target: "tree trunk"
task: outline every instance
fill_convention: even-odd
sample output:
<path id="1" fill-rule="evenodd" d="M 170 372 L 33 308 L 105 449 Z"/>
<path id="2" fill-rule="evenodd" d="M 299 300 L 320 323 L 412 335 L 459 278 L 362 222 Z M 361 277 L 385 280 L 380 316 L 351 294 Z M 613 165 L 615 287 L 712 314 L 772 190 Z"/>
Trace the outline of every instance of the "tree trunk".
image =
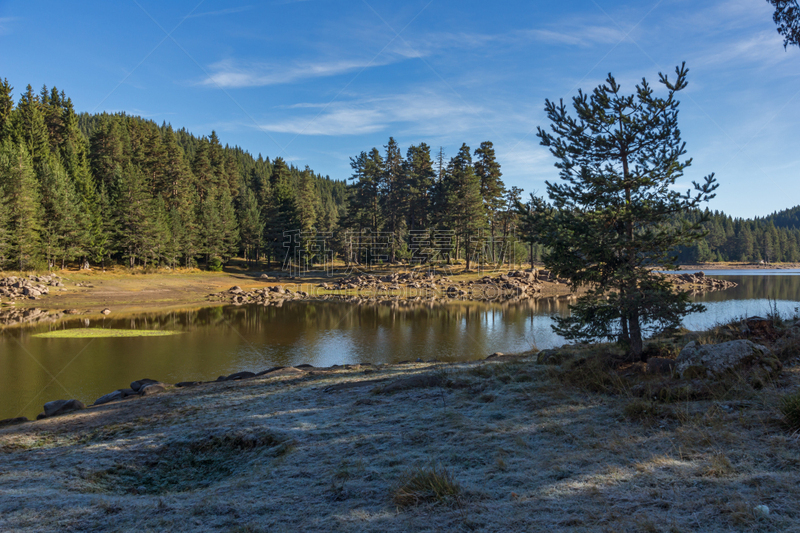
<path id="1" fill-rule="evenodd" d="M 633 312 L 629 318 L 630 326 L 630 351 L 634 361 L 640 361 L 643 350 L 643 344 L 640 320 L 637 312 Z"/>

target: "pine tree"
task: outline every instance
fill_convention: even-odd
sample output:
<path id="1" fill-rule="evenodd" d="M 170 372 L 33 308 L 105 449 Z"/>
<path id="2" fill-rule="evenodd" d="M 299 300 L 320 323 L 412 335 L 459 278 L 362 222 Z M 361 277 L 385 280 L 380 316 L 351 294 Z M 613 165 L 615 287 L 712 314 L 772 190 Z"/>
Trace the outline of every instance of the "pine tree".
<path id="1" fill-rule="evenodd" d="M 13 87 L 9 84 L 8 80 L 4 78 L 0 84 L 0 145 L 6 140 L 10 140 L 13 133 L 13 113 L 14 109 L 13 92 Z"/>
<path id="2" fill-rule="evenodd" d="M 0 174 L 0 270 L 8 263 L 11 253 L 11 235 L 9 230 L 10 216 L 9 196 L 5 189 L 4 178 Z M 0 149 L 1 151 L 4 143 L 0 142 Z"/>
<path id="3" fill-rule="evenodd" d="M 406 157 L 404 174 L 406 179 L 405 186 L 405 193 L 408 197 L 407 220 L 408 229 L 414 230 L 429 229 L 431 204 L 432 198 L 431 196 L 435 178 L 435 174 L 431 157 L 430 147 L 424 143 L 409 147 Z"/>
<path id="4" fill-rule="evenodd" d="M 481 194 L 479 178 L 475 175 L 472 163 L 470 149 L 465 143 L 461 148 L 456 156 L 450 161 L 445 178 L 446 202 L 446 223 L 448 228 L 454 230 L 456 235 L 456 257 L 460 257 L 460 248 L 463 243 L 466 256 L 466 270 L 470 269 L 471 261 L 478 248 L 481 231 L 486 228 L 485 211 Z"/>
<path id="5" fill-rule="evenodd" d="M 405 215 L 408 210 L 408 192 L 404 186 L 405 180 L 402 155 L 395 139 L 390 137 L 387 145 L 385 145 L 386 155 L 383 161 L 383 169 L 380 186 L 382 195 L 382 205 L 383 217 L 386 222 L 385 229 L 389 234 L 389 259 L 393 264 L 396 260 L 396 254 L 399 242 L 404 237 L 405 223 Z"/>
<path id="6" fill-rule="evenodd" d="M 256 196 L 250 188 L 245 187 L 239 195 L 241 199 L 241 205 L 239 213 L 239 225 L 241 233 L 241 240 L 244 251 L 245 259 L 249 262 L 251 261 L 258 262 L 263 230 L 263 225 L 261 214 Z"/>
<path id="7" fill-rule="evenodd" d="M 24 143 L 15 145 L 7 140 L 0 147 L 0 184 L 6 200 L 8 228 L 10 234 L 9 258 L 7 265 L 20 271 L 35 268 L 39 265 L 40 253 L 41 211 L 38 185 L 33 168 L 33 163 Z"/>
<path id="8" fill-rule="evenodd" d="M 686 86 L 686 65 L 676 68 L 677 79 L 673 82 L 660 73 L 660 80 L 668 92 L 665 98 L 655 96 L 649 84 L 643 79 L 633 95 L 624 95 L 612 75 L 589 96 L 580 91 L 573 101 L 577 118 L 570 115 L 565 104 L 546 101 L 545 109 L 552 124 L 552 133 L 538 129 L 540 140 L 559 161 L 556 165 L 563 183 L 547 183 L 547 190 L 553 205 L 537 199 L 532 222 L 538 241 L 549 248 L 544 261 L 554 274 L 568 278 L 572 287 L 589 286 L 588 293 L 571 306 L 572 316 L 556 319 L 555 331 L 569 339 L 613 338 L 626 345 L 635 359 L 641 358 L 644 332 L 676 327 L 687 313 L 700 310 L 703 306 L 690 304 L 687 294 L 675 292 L 671 282 L 651 270 L 653 266 L 676 268 L 674 250 L 678 245 L 689 245 L 701 236 L 700 224 L 671 225 L 676 216 L 713 197 L 716 186 L 713 175 L 706 177 L 704 184 L 695 184 L 695 194 L 675 192 L 672 187 L 692 161 L 680 159 L 686 153 L 677 124 L 678 102 L 674 95 Z"/>
<path id="9" fill-rule="evenodd" d="M 797 0 L 766 0 L 776 8 L 772 18 L 778 27 L 777 30 L 784 38 L 784 47 L 787 48 L 790 44 L 800 46 L 800 5 Z"/>
<path id="10" fill-rule="evenodd" d="M 118 176 L 117 192 L 115 206 L 115 217 L 119 230 L 119 244 L 124 258 L 128 259 L 129 267 L 133 268 L 136 264 L 137 259 L 146 264 L 148 254 L 152 248 L 153 226 L 152 200 L 148 193 L 148 187 L 146 177 L 139 167 L 134 165 L 127 165 Z"/>
<path id="11" fill-rule="evenodd" d="M 217 205 L 216 209 L 219 214 L 219 226 L 215 254 L 221 258 L 224 264 L 235 254 L 239 244 L 239 232 L 238 223 L 232 197 L 226 183 L 219 187 L 219 193 L 217 196 Z"/>
<path id="12" fill-rule="evenodd" d="M 80 214 L 80 203 L 73 185 L 57 157 L 51 156 L 48 162 L 41 166 L 39 176 L 43 215 L 42 242 L 48 267 L 53 268 L 59 260 L 63 269 L 65 262 L 86 254 L 86 238 Z"/>
<path id="13" fill-rule="evenodd" d="M 48 133 L 43 114 L 40 98 L 33 93 L 32 87 L 28 85 L 26 91 L 21 97 L 15 113 L 15 131 L 17 138 L 26 144 L 26 148 L 35 168 L 47 161 L 50 154 Z"/>
<path id="14" fill-rule="evenodd" d="M 475 150 L 474 154 L 477 158 L 474 164 L 475 172 L 480 181 L 481 194 L 488 219 L 490 229 L 491 241 L 490 255 L 492 263 L 496 262 L 495 238 L 497 219 L 499 213 L 505 205 L 504 199 L 505 187 L 501 177 L 500 165 L 497 161 L 493 145 L 489 140 L 481 144 L 479 148 Z"/>

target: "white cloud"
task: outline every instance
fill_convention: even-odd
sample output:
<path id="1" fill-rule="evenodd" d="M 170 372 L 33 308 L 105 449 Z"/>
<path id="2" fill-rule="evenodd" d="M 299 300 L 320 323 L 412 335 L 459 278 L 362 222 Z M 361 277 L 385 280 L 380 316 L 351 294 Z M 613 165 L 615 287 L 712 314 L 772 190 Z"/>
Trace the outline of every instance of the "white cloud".
<path id="1" fill-rule="evenodd" d="M 443 97 L 435 93 L 424 90 L 378 98 L 359 99 L 346 102 L 335 102 L 331 104 L 302 103 L 290 106 L 286 109 L 311 110 L 309 113 L 261 125 L 262 129 L 273 132 L 309 135 L 356 135 L 374 133 L 393 127 L 395 132 L 404 125 L 413 125 L 413 133 L 418 136 L 433 135 L 440 135 L 444 132 L 456 132 L 461 133 L 466 129 L 471 129 L 480 123 L 479 116 L 485 110 Z"/>
<path id="2" fill-rule="evenodd" d="M 589 47 L 595 44 L 615 44 L 625 39 L 627 35 L 617 28 L 608 26 L 584 25 L 575 27 L 571 29 L 559 31 L 544 29 L 533 29 L 528 32 L 533 39 L 550 44 L 563 44 L 576 46 Z"/>
<path id="3" fill-rule="evenodd" d="M 726 63 L 735 62 L 741 63 L 746 62 L 765 66 L 772 65 L 789 59 L 796 60 L 796 54 L 784 53 L 782 39 L 777 32 L 761 31 L 739 40 L 722 42 L 714 45 L 710 50 L 693 61 L 693 64 L 700 66 L 718 66 Z"/>
<path id="4" fill-rule="evenodd" d="M 196 18 L 208 16 L 214 16 L 232 14 L 240 13 L 246 11 L 252 10 L 255 6 L 251 5 L 244 6 L 213 11 L 205 12 L 188 15 L 186 18 Z"/>
<path id="5" fill-rule="evenodd" d="M 327 77 L 359 71 L 365 69 L 389 65 L 410 58 L 419 57 L 418 53 L 406 47 L 396 47 L 370 59 L 365 58 L 295 62 L 270 63 L 262 62 L 246 62 L 230 60 L 224 60 L 210 65 L 211 75 L 201 82 L 204 85 L 239 88 L 244 87 L 256 87 L 282 84 L 322 77 Z"/>
<path id="6" fill-rule="evenodd" d="M 3 35 L 11 33 L 11 31 L 9 28 L 11 22 L 18 20 L 17 17 L 0 17 L 0 35 Z"/>

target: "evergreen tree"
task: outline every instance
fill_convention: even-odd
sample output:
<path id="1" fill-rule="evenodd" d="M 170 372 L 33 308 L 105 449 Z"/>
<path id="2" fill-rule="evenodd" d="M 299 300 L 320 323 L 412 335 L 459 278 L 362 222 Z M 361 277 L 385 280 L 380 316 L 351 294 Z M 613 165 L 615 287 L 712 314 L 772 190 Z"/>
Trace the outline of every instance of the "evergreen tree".
<path id="1" fill-rule="evenodd" d="M 9 238 L 8 266 L 20 271 L 38 267 L 41 252 L 40 237 L 42 225 L 39 189 L 33 168 L 33 163 L 24 143 L 14 144 L 7 140 L 0 147 L 0 185 L 6 201 Z"/>
<path id="2" fill-rule="evenodd" d="M 481 194 L 485 210 L 487 214 L 490 228 L 491 242 L 490 254 L 492 262 L 496 262 L 495 243 L 496 225 L 498 215 L 505 205 L 504 199 L 505 189 L 501 176 L 500 164 L 497 162 L 493 145 L 490 141 L 485 141 L 475 151 L 476 160 L 474 165 L 475 173 L 480 181 Z"/>
<path id="3" fill-rule="evenodd" d="M 241 229 L 241 242 L 244 249 L 245 260 L 258 262 L 263 230 L 263 225 L 261 214 L 256 196 L 250 188 L 245 187 L 243 191 L 238 195 L 241 199 L 241 206 L 239 214 L 239 226 Z"/>
<path id="4" fill-rule="evenodd" d="M 18 139 L 25 143 L 27 151 L 35 168 L 47 161 L 49 155 L 49 136 L 42 111 L 42 107 L 39 97 L 33 93 L 32 87 L 28 85 L 26 91 L 21 97 L 15 113 L 15 131 Z"/>
<path id="5" fill-rule="evenodd" d="M 777 30 L 784 38 L 784 47 L 791 45 L 800 46 L 800 5 L 797 0 L 767 0 L 775 9 L 773 19 L 777 26 Z"/>
<path id="6" fill-rule="evenodd" d="M 84 246 L 87 242 L 86 229 L 80 216 L 80 209 L 79 200 L 73 185 L 58 159 L 53 156 L 40 168 L 39 177 L 43 215 L 42 240 L 48 267 L 53 268 L 60 260 L 60 268 L 64 268 L 66 261 L 85 255 L 86 251 Z"/>
<path id="7" fill-rule="evenodd" d="M 470 270 L 470 265 L 477 248 L 476 244 L 480 242 L 480 235 L 485 226 L 485 211 L 481 194 L 479 177 L 475 175 L 472 163 L 470 149 L 465 143 L 461 148 L 456 156 L 450 162 L 445 177 L 446 203 L 446 226 L 455 231 L 456 239 L 456 257 L 460 257 L 460 249 L 463 244 L 466 255 L 466 269 Z"/>
<path id="8" fill-rule="evenodd" d="M 3 79 L 0 83 L 0 145 L 6 140 L 10 140 L 13 133 L 13 113 L 14 109 L 13 92 L 13 88 L 9 83 L 7 79 Z"/>
<path id="9" fill-rule="evenodd" d="M 675 268 L 674 248 L 697 240 L 701 231 L 699 224 L 670 225 L 677 215 L 711 198 L 716 185 L 713 175 L 706 177 L 704 184 L 695 184 L 695 193 L 680 194 L 671 188 L 692 161 L 680 159 L 686 153 L 677 124 L 678 102 L 674 95 L 686 86 L 686 65 L 676 68 L 677 79 L 673 82 L 660 73 L 660 80 L 668 92 L 665 98 L 655 96 L 649 84 L 643 79 L 633 95 L 624 95 L 612 75 L 589 96 L 580 91 L 573 101 L 577 118 L 570 115 L 565 104 L 546 101 L 545 109 L 552 124 L 552 133 L 538 129 L 540 140 L 559 161 L 557 165 L 563 183 L 547 183 L 547 191 L 554 204 L 548 205 L 541 199 L 534 199 L 536 210 L 531 217 L 536 239 L 549 248 L 544 262 L 556 275 L 568 278 L 572 287 L 589 286 L 588 292 L 573 305 L 571 317 L 557 319 L 556 331 L 569 339 L 611 338 L 626 344 L 635 360 L 641 357 L 644 331 L 676 327 L 687 313 L 700 310 L 703 306 L 690 304 L 687 293 L 676 293 L 671 282 L 652 271 L 651 267 Z"/>
<path id="10" fill-rule="evenodd" d="M 412 230 L 429 229 L 431 204 L 432 199 L 431 195 L 435 177 L 431 156 L 430 147 L 424 143 L 409 147 L 406 157 L 404 174 L 406 178 L 405 194 L 408 196 L 407 227 Z"/>
<path id="11" fill-rule="evenodd" d="M 118 176 L 117 191 L 115 206 L 115 218 L 118 224 L 119 238 L 119 245 L 124 258 L 128 260 L 129 267 L 133 268 L 136 264 L 137 259 L 146 264 L 147 258 L 153 246 L 153 214 L 151 197 L 149 196 L 146 177 L 139 167 L 128 164 Z"/>
<path id="12" fill-rule="evenodd" d="M 405 228 L 405 214 L 408 210 L 408 194 L 404 186 L 405 178 L 403 171 L 403 161 L 400 149 L 394 138 L 390 137 L 387 145 L 385 145 L 386 155 L 383 161 L 383 169 L 380 186 L 382 195 L 381 206 L 385 223 L 385 230 L 389 235 L 389 261 L 393 263 L 396 261 L 396 254 L 399 243 L 398 239 L 402 239 Z"/>

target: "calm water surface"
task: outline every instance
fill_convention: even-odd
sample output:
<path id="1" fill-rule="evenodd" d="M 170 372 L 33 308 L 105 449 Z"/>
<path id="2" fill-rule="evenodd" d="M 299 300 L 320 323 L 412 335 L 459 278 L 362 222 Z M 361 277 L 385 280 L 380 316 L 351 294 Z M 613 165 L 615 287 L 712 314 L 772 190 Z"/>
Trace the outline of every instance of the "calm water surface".
<path id="1" fill-rule="evenodd" d="M 554 315 L 568 314 L 567 301 L 546 300 L 517 303 L 476 303 L 420 304 L 412 309 L 385 305 L 358 305 L 336 302 L 286 302 L 282 307 L 232 306 L 115 319 L 110 317 L 89 323 L 90 327 L 180 330 L 182 334 L 168 337 L 89 339 L 37 339 L 31 335 L 58 328 L 87 327 L 83 320 L 25 328 L 14 328 L 0 332 L 0 419 L 18 416 L 36 417 L 46 400 L 76 398 L 88 404 L 107 392 L 128 386 L 131 381 L 146 377 L 171 382 L 212 379 L 241 370 L 259 371 L 274 366 L 307 363 L 317 366 L 363 362 L 387 363 L 420 358 L 452 361 L 480 359 L 497 350 L 505 353 L 556 346 L 564 342 L 549 329 Z M 741 271 L 707 271 L 709 275 L 738 282 L 737 288 L 696 297 L 707 306 L 707 312 L 686 317 L 685 327 L 698 330 L 744 315 L 766 314 L 772 301 L 783 314 L 794 314 L 800 305 L 800 271 L 755 271 L 755 275 Z"/>

